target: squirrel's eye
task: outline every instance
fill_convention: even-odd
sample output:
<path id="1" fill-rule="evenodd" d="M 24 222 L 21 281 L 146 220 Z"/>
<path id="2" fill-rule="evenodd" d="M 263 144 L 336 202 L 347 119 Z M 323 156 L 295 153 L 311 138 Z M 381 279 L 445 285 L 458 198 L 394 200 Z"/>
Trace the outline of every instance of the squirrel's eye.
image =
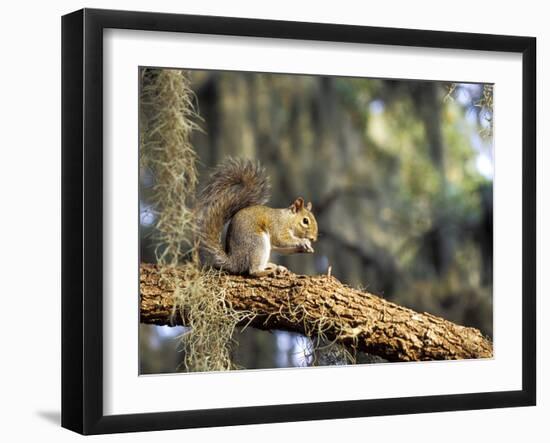
<path id="1" fill-rule="evenodd" d="M 309 223 L 309 219 L 307 218 L 303 218 L 303 224 L 308 225 Z"/>

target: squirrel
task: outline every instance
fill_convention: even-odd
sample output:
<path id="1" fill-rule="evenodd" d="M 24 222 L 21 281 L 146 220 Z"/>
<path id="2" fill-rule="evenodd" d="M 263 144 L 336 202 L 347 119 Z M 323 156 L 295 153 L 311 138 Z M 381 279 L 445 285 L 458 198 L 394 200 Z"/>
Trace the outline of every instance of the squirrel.
<path id="1" fill-rule="evenodd" d="M 305 204 L 303 198 L 299 197 L 287 208 L 278 209 L 264 206 L 270 196 L 270 184 L 264 168 L 259 163 L 248 160 L 229 158 L 214 169 L 207 184 L 199 195 L 197 207 L 198 245 L 199 256 L 202 263 L 233 274 L 248 274 L 255 277 L 270 276 L 288 271 L 285 267 L 268 262 L 271 251 L 285 254 L 304 253 L 314 253 L 312 242 L 317 241 L 318 229 L 317 222 L 312 212 L 312 202 Z M 227 221 L 229 223 L 225 237 L 225 248 L 222 244 L 222 235 Z"/>

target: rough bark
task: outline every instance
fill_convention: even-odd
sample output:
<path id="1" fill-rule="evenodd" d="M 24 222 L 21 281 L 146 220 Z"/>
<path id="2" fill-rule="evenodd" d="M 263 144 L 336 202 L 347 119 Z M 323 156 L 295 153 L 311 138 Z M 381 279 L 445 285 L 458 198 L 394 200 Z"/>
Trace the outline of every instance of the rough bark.
<path id="1" fill-rule="evenodd" d="M 276 277 L 252 278 L 243 276 L 227 275 L 220 276 L 220 283 L 225 289 L 226 299 L 236 310 L 256 313 L 251 325 L 263 329 L 278 329 L 308 334 L 321 329 L 328 339 L 336 340 L 347 346 L 355 346 L 357 350 L 382 357 L 390 361 L 410 361 L 454 359 L 492 358 L 492 343 L 475 328 L 461 326 L 427 313 L 419 313 L 376 296 L 347 286 L 330 276 L 305 276 L 289 273 Z M 173 316 L 173 303 L 171 291 L 162 285 L 156 265 L 142 264 L 140 278 L 141 322 L 161 325 L 182 324 L 182 319 Z"/>

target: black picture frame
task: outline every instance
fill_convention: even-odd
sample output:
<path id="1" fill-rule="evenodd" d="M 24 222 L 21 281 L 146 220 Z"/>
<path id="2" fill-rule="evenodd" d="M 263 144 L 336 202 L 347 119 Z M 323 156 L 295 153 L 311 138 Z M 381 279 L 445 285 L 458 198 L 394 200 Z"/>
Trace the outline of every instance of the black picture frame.
<path id="1" fill-rule="evenodd" d="M 536 405 L 536 395 L 536 140 L 536 38 L 387 28 L 156 13 L 83 9 L 64 16 L 62 20 L 62 426 L 83 434 L 92 434 L 295 421 L 523 406 Z M 103 30 L 107 28 L 326 41 L 433 48 L 447 48 L 518 53 L 522 55 L 523 76 L 522 119 L 523 228 L 522 309 L 522 390 L 513 391 L 313 403 L 105 416 L 103 412 L 103 301 L 102 297 L 103 271 L 103 149 L 102 145 L 103 129 Z"/>

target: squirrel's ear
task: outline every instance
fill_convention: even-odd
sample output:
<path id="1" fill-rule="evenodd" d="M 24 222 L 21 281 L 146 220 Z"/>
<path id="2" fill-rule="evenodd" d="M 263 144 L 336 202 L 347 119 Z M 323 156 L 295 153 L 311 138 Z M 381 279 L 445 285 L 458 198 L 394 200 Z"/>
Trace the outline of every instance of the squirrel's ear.
<path id="1" fill-rule="evenodd" d="M 291 205 L 289 208 L 293 213 L 297 212 L 302 209 L 304 205 L 304 201 L 302 197 L 298 197 Z"/>
<path id="2" fill-rule="evenodd" d="M 309 211 L 313 210 L 312 209 L 312 202 L 308 202 L 306 206 L 306 209 Z"/>

